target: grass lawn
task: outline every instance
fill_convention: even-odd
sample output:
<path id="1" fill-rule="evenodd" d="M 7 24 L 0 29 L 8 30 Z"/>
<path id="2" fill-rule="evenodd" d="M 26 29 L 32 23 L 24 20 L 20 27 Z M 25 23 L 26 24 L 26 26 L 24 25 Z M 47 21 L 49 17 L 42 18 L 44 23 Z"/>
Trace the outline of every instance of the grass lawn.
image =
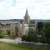
<path id="1" fill-rule="evenodd" d="M 20 45 L 9 44 L 0 42 L 0 50 L 50 50 L 50 49 L 46 48 L 33 48 L 25 46 L 20 46 L 22 45 L 18 46 Z"/>

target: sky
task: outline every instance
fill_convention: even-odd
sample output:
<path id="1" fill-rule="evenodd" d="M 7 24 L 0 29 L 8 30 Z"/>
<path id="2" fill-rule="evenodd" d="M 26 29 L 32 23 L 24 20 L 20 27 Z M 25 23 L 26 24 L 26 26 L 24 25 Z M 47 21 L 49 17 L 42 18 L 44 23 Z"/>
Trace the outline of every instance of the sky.
<path id="1" fill-rule="evenodd" d="M 50 0 L 0 0 L 0 20 L 3 19 L 23 19 L 26 11 L 27 8 L 28 10 L 28 12 L 31 19 L 50 19 Z"/>

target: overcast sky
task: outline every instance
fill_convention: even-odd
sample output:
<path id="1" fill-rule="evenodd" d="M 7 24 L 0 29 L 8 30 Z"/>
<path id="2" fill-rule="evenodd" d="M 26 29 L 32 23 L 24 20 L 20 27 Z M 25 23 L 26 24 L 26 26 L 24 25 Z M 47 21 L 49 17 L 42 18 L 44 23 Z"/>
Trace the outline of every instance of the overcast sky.
<path id="1" fill-rule="evenodd" d="M 50 19 L 50 0 L 0 0 L 0 19 L 15 19 L 20 18 L 18 19 L 23 18 L 24 18 L 25 12 L 27 7 L 29 15 L 32 19 Z"/>

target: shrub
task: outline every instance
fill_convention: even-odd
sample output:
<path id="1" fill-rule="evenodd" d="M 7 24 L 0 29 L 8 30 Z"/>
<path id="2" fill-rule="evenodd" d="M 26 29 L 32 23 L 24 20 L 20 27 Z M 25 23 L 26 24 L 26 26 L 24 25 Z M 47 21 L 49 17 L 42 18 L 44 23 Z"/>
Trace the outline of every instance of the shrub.
<path id="1" fill-rule="evenodd" d="M 4 33 L 0 32 L 0 38 L 3 38 L 4 37 Z"/>

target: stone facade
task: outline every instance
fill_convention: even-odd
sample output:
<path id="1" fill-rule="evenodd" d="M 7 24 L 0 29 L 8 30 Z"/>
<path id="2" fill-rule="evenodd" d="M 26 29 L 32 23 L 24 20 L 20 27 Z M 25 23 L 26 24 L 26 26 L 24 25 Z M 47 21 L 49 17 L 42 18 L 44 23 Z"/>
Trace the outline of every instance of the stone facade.
<path id="1" fill-rule="evenodd" d="M 19 37 L 25 35 L 27 35 L 29 30 L 29 27 L 32 28 L 34 29 L 32 30 L 36 32 L 37 30 L 37 26 L 38 22 L 50 22 L 50 20 L 39 20 L 35 19 L 31 20 L 29 14 L 28 15 L 28 11 L 27 9 L 24 17 L 24 19 L 16 19 L 4 20 L 0 20 L 0 32 L 3 32 L 7 34 L 11 37 Z"/>
<path id="2" fill-rule="evenodd" d="M 24 19 L 17 19 L 5 20 L 0 20 L 0 32 L 3 32 L 9 34 L 12 38 L 12 36 L 16 37 L 14 36 L 21 36 L 27 34 L 29 30 L 29 28 L 30 20 L 32 22 L 31 25 L 31 29 L 32 27 L 35 32 L 37 23 L 35 20 L 31 20 L 30 17 L 28 13 L 28 11 L 27 9 L 24 17 Z"/>

